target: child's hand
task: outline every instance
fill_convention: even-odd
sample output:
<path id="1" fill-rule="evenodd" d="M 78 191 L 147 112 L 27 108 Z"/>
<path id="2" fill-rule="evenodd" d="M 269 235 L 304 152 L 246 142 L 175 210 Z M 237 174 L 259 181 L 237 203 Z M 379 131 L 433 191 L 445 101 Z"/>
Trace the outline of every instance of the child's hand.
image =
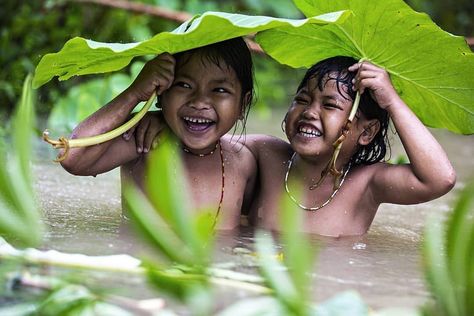
<path id="1" fill-rule="evenodd" d="M 159 134 L 161 133 L 165 126 L 161 113 L 157 111 L 152 112 L 148 112 L 139 122 L 139 123 L 123 134 L 123 138 L 128 141 L 133 136 L 135 137 L 136 147 L 138 153 L 147 153 L 151 149 L 155 148 L 158 143 L 159 138 Z"/>
<path id="2" fill-rule="evenodd" d="M 148 100 L 153 92 L 156 91 L 157 95 L 161 95 L 163 91 L 164 91 L 170 87 L 174 79 L 175 60 L 173 56 L 167 53 L 164 53 L 147 62 L 141 72 L 128 89 L 136 98 L 138 102 Z"/>
<path id="3" fill-rule="evenodd" d="M 379 105 L 382 109 L 388 109 L 399 97 L 392 84 L 389 75 L 385 70 L 366 61 L 352 65 L 347 69 L 350 71 L 357 71 L 356 77 L 353 81 L 354 86 L 354 90 L 358 90 L 362 94 L 367 89 L 369 89 L 372 97 Z"/>

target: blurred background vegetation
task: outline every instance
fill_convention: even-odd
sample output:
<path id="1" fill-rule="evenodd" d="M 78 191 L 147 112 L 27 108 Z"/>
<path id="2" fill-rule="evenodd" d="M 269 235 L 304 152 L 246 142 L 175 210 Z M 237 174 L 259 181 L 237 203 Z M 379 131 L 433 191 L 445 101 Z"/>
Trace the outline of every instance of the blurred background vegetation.
<path id="1" fill-rule="evenodd" d="M 3 0 L 0 12 L 0 101 L 0 120 L 9 117 L 20 95 L 23 81 L 27 73 L 32 72 L 43 54 L 59 51 L 68 39 L 79 36 L 105 42 L 133 42 L 147 39 L 159 32 L 170 31 L 180 24 L 186 17 L 209 10 L 242 13 L 256 15 L 269 15 L 290 18 L 299 18 L 303 17 L 290 0 L 213 0 L 149 0 L 135 1 L 113 0 Z M 124 72 L 106 75 L 106 80 L 101 76 L 83 76 L 63 82 L 53 80 L 38 90 L 37 114 L 45 118 L 51 114 L 55 126 L 62 121 L 64 129 L 68 130 L 87 114 L 93 112 L 126 86 L 145 60 L 137 60 Z M 303 70 L 292 70 L 279 65 L 262 55 L 255 54 L 257 101 L 255 108 L 260 115 L 269 116 L 270 108 L 286 106 L 291 94 L 296 89 L 297 79 L 303 75 Z M 473 48 L 474 26 L 474 0 L 406 0 L 414 9 L 428 13 L 437 24 L 453 34 L 465 36 Z M 163 12 L 156 12 L 157 7 L 166 10 L 167 17 L 159 17 Z"/>

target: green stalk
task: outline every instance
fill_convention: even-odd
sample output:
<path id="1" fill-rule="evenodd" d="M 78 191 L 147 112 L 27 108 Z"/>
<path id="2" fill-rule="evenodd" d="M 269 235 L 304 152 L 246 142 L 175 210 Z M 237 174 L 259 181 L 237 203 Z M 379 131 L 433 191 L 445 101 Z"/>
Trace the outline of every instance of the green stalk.
<path id="1" fill-rule="evenodd" d="M 341 149 L 343 141 L 345 140 L 346 134 L 348 132 L 356 114 L 359 106 L 360 100 L 360 93 L 361 92 L 357 91 L 355 100 L 354 101 L 349 117 L 343 131 L 343 135 L 334 143 L 335 149 L 333 156 L 331 160 L 331 170 L 336 171 L 337 171 L 336 166 L 336 161 Z M 339 171 L 338 171 L 337 173 L 343 173 Z"/>
<path id="2" fill-rule="evenodd" d="M 131 128 L 141 120 L 153 103 L 156 98 L 156 92 L 154 92 L 149 99 L 140 111 L 128 121 L 122 125 L 110 131 L 103 134 L 87 137 L 75 139 L 68 139 L 61 137 L 56 141 L 49 138 L 49 133 L 47 129 L 43 133 L 43 139 L 50 144 L 56 149 L 64 148 L 65 150 L 63 154 L 56 159 L 57 162 L 64 160 L 67 156 L 69 148 L 86 147 L 94 145 L 103 143 L 115 138 L 121 135 Z"/>

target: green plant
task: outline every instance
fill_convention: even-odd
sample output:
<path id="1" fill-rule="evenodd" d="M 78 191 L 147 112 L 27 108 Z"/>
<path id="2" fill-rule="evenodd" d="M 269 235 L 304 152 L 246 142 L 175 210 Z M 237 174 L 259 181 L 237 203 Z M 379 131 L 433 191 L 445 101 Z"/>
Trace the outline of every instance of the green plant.
<path id="1" fill-rule="evenodd" d="M 24 82 L 22 96 L 11 124 L 12 137 L 10 146 L 2 146 L 0 149 L 0 158 L 4 163 L 0 164 L 0 235 L 5 236 L 13 243 L 25 246 L 29 246 L 38 245 L 41 241 L 42 224 L 39 211 L 35 202 L 35 196 L 33 188 L 33 181 L 30 168 L 31 150 L 31 143 L 33 131 L 34 117 L 33 91 L 31 85 L 32 79 L 29 75 Z"/>
<path id="2" fill-rule="evenodd" d="M 149 40 L 137 43 L 123 44 L 114 43 L 110 44 L 96 42 L 79 38 L 75 38 L 67 42 L 64 47 L 59 53 L 49 54 L 43 57 L 37 67 L 34 82 L 34 86 L 39 87 L 58 75 L 62 81 L 72 76 L 114 71 L 122 68 L 128 65 L 133 57 L 166 52 L 173 53 L 183 51 L 228 39 L 284 25 L 293 27 L 297 27 L 306 24 L 322 24 L 337 23 L 348 16 L 348 12 L 341 11 L 303 20 L 296 20 L 280 19 L 261 16 L 257 17 L 215 12 L 209 12 L 195 17 L 184 23 L 172 32 L 159 33 Z M 80 147 L 93 145 L 110 139 L 124 133 L 135 124 L 148 109 L 154 97 L 152 97 L 142 111 L 130 121 L 105 135 L 99 135 L 82 140 L 78 139 L 69 140 L 63 137 L 56 141 L 50 139 L 46 131 L 43 138 L 55 148 L 65 148 L 63 155 L 56 160 L 59 161 L 65 158 L 70 147 Z M 220 32 L 209 32 L 210 29 L 220 29 Z"/>
<path id="3" fill-rule="evenodd" d="M 474 78 L 468 70 L 474 67 L 474 55 L 466 44 L 465 39 L 443 31 L 425 14 L 415 12 L 401 0 L 389 0 L 381 2 L 376 0 L 340 0 L 328 1 L 306 0 L 295 0 L 295 4 L 309 17 L 339 10 L 349 10 L 354 14 L 340 23 L 317 27 L 306 25 L 299 28 L 281 27 L 265 31 L 257 34 L 256 40 L 269 55 L 281 63 L 296 67 L 308 67 L 321 60 L 335 56 L 350 56 L 358 60 L 367 60 L 387 70 L 398 93 L 417 115 L 426 126 L 445 128 L 457 133 L 470 134 L 474 133 L 474 106 L 471 101 L 474 97 Z"/>
<path id="4" fill-rule="evenodd" d="M 261 16 L 249 16 L 219 12 L 208 12 L 194 17 L 171 32 L 160 32 L 150 39 L 140 42 L 123 44 L 117 43 L 102 43 L 77 37 L 68 41 L 60 52 L 44 55 L 36 69 L 34 80 L 34 86 L 38 88 L 56 76 L 61 80 L 67 80 L 73 76 L 108 72 L 118 70 L 128 65 L 134 57 L 148 55 L 156 55 L 164 52 L 173 53 L 179 52 L 221 41 L 227 39 L 246 35 L 277 27 L 287 26 L 297 28 L 303 25 L 324 25 L 334 23 L 339 23 L 349 16 L 349 11 L 342 11 L 302 20 L 283 19 Z M 217 28 L 220 32 L 214 32 Z"/>
<path id="5" fill-rule="evenodd" d="M 462 192 L 453 211 L 442 226 L 437 218 L 431 217 L 425 229 L 425 238 L 423 248 L 424 265 L 427 281 L 435 300 L 434 305 L 428 305 L 425 310 L 426 315 L 461 316 L 474 314 L 474 303 L 471 299 L 474 295 L 474 182 L 470 182 Z"/>
<path id="6" fill-rule="evenodd" d="M 163 273 L 163 264 L 151 259 L 146 265 L 149 280 L 160 289 L 165 291 L 192 306 L 192 310 L 197 314 L 209 314 L 211 304 L 209 288 L 209 276 L 207 275 L 213 243 L 213 229 L 214 219 L 211 213 L 205 212 L 201 215 L 193 216 L 188 197 L 182 181 L 184 175 L 180 161 L 175 159 L 177 149 L 174 142 L 165 138 L 155 151 L 151 152 L 150 162 L 147 167 L 147 177 L 146 190 L 149 196 L 146 196 L 131 183 L 124 188 L 124 195 L 127 207 L 138 230 L 148 241 L 149 245 L 160 252 L 175 268 L 175 272 Z"/>

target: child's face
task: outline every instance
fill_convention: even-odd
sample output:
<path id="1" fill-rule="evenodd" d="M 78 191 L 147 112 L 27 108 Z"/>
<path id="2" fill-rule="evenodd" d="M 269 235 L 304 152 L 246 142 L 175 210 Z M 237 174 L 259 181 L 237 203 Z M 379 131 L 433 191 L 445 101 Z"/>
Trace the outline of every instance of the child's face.
<path id="1" fill-rule="evenodd" d="M 224 62 L 220 61 L 220 67 L 209 61 L 198 53 L 185 57 L 176 65 L 174 82 L 170 88 L 162 94 L 162 107 L 165 120 L 170 128 L 186 147 L 193 149 L 195 153 L 206 153 L 213 149 L 220 138 L 231 129 L 241 114 L 241 86 L 233 69 L 228 67 Z"/>
<path id="2" fill-rule="evenodd" d="M 338 91 L 336 80 L 323 80 L 324 85 L 321 91 L 317 85 L 317 78 L 311 78 L 306 86 L 299 90 L 290 107 L 287 114 L 286 125 L 286 134 L 290 142 L 293 149 L 302 156 L 314 157 L 317 156 L 331 156 L 333 152 L 333 144 L 341 134 L 342 129 L 348 118 L 353 102 L 351 98 L 346 94 L 347 89 L 344 85 L 339 85 L 340 90 L 344 96 Z M 344 141 L 344 147 L 350 146 L 350 141 Z M 357 142 L 351 146 L 356 146 Z"/>

